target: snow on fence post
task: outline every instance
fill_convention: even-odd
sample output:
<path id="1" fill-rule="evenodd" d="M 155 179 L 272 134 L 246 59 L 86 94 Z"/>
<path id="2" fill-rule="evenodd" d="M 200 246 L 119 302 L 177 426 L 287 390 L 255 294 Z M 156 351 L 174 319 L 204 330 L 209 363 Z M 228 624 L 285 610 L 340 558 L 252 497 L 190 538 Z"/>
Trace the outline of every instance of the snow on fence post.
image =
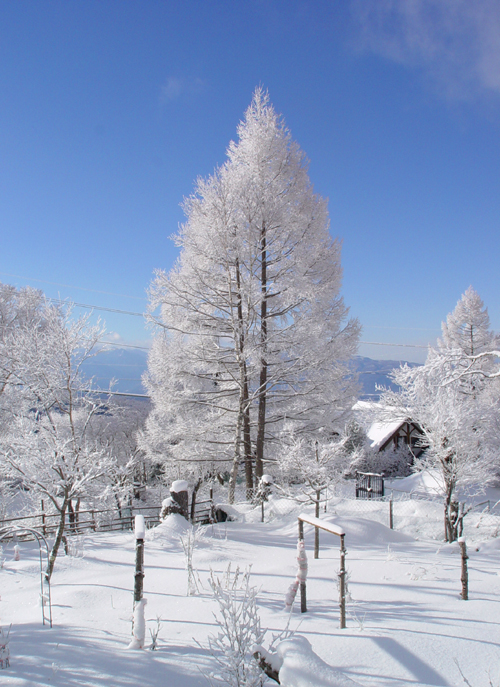
<path id="1" fill-rule="evenodd" d="M 273 478 L 267 474 L 263 474 L 260 479 L 255 497 L 257 502 L 261 504 L 261 522 L 264 522 L 265 517 L 265 513 L 264 502 L 268 500 L 273 482 Z"/>
<path id="2" fill-rule="evenodd" d="M 135 532 L 136 546 L 135 567 L 134 590 L 134 603 L 133 624 L 132 629 L 133 639 L 127 648 L 136 649 L 143 649 L 145 641 L 145 620 L 144 613 L 147 600 L 143 598 L 144 560 L 145 519 L 142 514 L 135 515 Z"/>
<path id="3" fill-rule="evenodd" d="M 461 555 L 461 581 L 462 585 L 461 598 L 464 600 L 468 600 L 468 571 L 467 564 L 468 556 L 467 554 L 465 537 L 459 537 L 458 542 L 460 547 Z"/>
<path id="4" fill-rule="evenodd" d="M 136 546 L 135 569 L 134 598 L 134 604 L 141 600 L 143 595 L 144 563 L 144 549 L 145 527 L 145 521 L 143 515 L 140 514 L 135 516 L 135 530 Z"/>
<path id="5" fill-rule="evenodd" d="M 170 512 L 175 513 L 175 512 L 179 513 L 188 520 L 189 518 L 189 505 L 188 482 L 184 480 L 176 480 L 171 484 L 170 493 L 172 501 L 170 508 Z"/>
<path id="6" fill-rule="evenodd" d="M 393 524 L 393 504 L 392 493 L 389 502 L 389 526 L 392 531 L 394 529 Z"/>
<path id="7" fill-rule="evenodd" d="M 302 567 L 300 562 L 299 553 L 299 548 L 303 549 L 305 555 L 304 529 L 303 526 L 303 521 L 299 519 L 299 532 L 298 555 L 299 567 L 298 576 L 300 588 L 301 609 L 301 613 L 307 612 L 306 584 L 307 566 L 307 559 L 305 565 L 305 574 L 301 575 L 302 570 L 301 569 Z"/>

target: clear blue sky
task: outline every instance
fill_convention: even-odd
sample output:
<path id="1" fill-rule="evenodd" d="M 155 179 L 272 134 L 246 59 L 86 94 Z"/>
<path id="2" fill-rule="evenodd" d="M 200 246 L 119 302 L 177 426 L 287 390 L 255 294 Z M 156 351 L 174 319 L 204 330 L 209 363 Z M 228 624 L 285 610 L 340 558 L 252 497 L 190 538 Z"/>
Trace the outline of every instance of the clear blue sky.
<path id="1" fill-rule="evenodd" d="M 195 177 L 209 175 L 224 159 L 226 149 L 258 83 L 264 85 L 310 162 L 310 177 L 317 191 L 329 199 L 332 235 L 343 238 L 344 299 L 364 326 L 363 341 L 424 344 L 435 341 L 442 321 L 471 283 L 488 306 L 493 329 L 500 330 L 500 4 L 495 0 L 443 2 L 439 0 L 182 0 L 70 0 L 5 0 L 0 3 L 0 280 L 20 286 L 28 284 L 42 288 L 49 296 L 142 313 L 154 268 L 171 269 L 177 253 L 169 237 L 183 219 L 179 203 L 192 192 Z M 101 313 L 111 331 L 123 342 L 145 342 L 149 336 L 138 317 Z M 421 360 L 425 350 L 362 345 L 359 352 L 370 357 Z"/>

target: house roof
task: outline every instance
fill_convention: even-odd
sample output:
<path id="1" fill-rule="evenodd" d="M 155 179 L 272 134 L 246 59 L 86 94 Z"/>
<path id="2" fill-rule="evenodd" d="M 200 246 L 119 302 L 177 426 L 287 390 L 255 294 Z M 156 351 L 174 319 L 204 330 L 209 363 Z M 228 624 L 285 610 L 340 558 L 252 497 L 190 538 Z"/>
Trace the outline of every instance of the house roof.
<path id="1" fill-rule="evenodd" d="M 407 419 L 400 420 L 366 423 L 366 432 L 371 444 L 371 448 L 378 449 L 386 443 L 394 433 L 398 431 L 404 423 L 408 421 Z M 377 403 L 366 401 L 358 401 L 353 407 L 353 412 L 357 412 L 365 417 L 369 416 L 370 411 L 381 406 Z"/>

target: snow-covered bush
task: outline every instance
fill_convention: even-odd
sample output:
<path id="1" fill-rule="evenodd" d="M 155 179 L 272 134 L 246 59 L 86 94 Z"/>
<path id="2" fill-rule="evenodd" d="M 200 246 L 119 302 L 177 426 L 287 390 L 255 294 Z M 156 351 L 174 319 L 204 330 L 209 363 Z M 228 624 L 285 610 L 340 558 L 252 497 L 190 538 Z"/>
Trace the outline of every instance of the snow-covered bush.
<path id="1" fill-rule="evenodd" d="M 414 460 L 414 456 L 406 444 L 400 446 L 381 451 L 369 448 L 364 451 L 362 457 L 355 465 L 356 469 L 362 472 L 370 472 L 382 474 L 387 478 L 406 477 L 412 473 L 412 467 Z"/>
<path id="2" fill-rule="evenodd" d="M 199 528 L 189 527 L 185 533 L 178 536 L 185 555 L 185 563 L 188 576 L 188 582 L 187 595 L 191 596 L 199 593 L 198 585 L 195 572 L 193 566 L 193 554 L 197 544 L 203 536 L 203 531 Z"/>
<path id="3" fill-rule="evenodd" d="M 218 633 L 208 637 L 209 649 L 218 664 L 218 673 L 208 676 L 212 685 L 219 683 L 234 687 L 259 687 L 264 683 L 265 677 L 253 655 L 254 646 L 261 644 L 265 633 L 261 628 L 256 602 L 257 589 L 250 585 L 250 570 L 241 573 L 238 567 L 233 573 L 230 564 L 220 579 L 211 573 L 210 584 L 214 597 L 219 607 L 219 614 L 215 616 L 219 627 Z"/>

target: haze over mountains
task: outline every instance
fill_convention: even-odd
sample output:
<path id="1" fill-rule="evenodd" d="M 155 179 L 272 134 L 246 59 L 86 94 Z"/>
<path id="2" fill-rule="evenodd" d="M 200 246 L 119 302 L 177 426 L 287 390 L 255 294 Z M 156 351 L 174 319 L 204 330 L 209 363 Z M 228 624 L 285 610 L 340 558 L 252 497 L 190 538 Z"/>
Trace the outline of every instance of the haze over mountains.
<path id="1" fill-rule="evenodd" d="M 84 368 L 86 375 L 94 379 L 94 385 L 102 389 L 108 389 L 110 384 L 114 379 L 113 390 L 120 393 L 141 394 L 146 394 L 141 378 L 147 367 L 147 351 L 136 349 L 117 348 L 102 353 L 86 362 Z M 358 372 L 361 389 L 360 398 L 365 399 L 378 400 L 377 386 L 384 386 L 394 389 L 398 388 L 391 382 L 389 376 L 390 372 L 405 362 L 394 360 L 376 360 L 366 357 L 356 356 L 353 360 L 353 368 Z M 416 363 L 406 363 L 413 367 Z"/>

